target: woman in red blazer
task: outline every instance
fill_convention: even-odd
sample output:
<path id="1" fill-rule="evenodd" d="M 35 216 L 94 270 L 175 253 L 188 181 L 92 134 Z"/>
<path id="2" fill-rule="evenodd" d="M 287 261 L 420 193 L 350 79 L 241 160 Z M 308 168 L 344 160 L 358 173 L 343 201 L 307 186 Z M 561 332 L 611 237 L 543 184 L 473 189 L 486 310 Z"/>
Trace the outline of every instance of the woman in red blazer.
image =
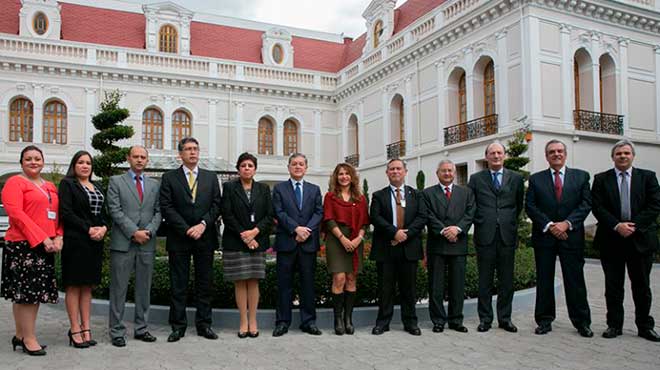
<path id="1" fill-rule="evenodd" d="M 43 153 L 38 147 L 30 145 L 23 149 L 20 157 L 21 173 L 10 178 L 6 183 L 2 191 L 2 202 L 9 218 L 9 228 L 6 233 L 0 294 L 3 298 L 13 301 L 13 310 L 16 328 L 15 335 L 11 340 L 14 351 L 18 345 L 27 355 L 42 356 L 46 354 L 45 347 L 40 345 L 35 334 L 36 319 L 40 303 L 57 303 L 58 294 L 55 283 L 54 254 L 61 250 L 63 243 L 62 238 L 63 232 L 59 222 L 58 208 L 59 204 L 57 190 L 53 184 L 44 180 L 40 175 L 44 165 Z"/>

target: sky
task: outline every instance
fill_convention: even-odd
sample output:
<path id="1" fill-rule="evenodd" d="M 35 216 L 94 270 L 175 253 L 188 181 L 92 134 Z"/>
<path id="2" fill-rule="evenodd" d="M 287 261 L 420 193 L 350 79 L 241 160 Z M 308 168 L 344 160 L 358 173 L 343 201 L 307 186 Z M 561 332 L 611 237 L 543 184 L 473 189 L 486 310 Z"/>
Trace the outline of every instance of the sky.
<path id="1" fill-rule="evenodd" d="M 355 38 L 365 32 L 365 22 L 361 15 L 372 0 L 171 0 L 174 2 L 192 11 L 196 11 L 276 24 L 293 27 L 335 33 Z M 123 0 L 134 3 L 155 3 L 161 0 Z M 398 7 L 407 0 L 397 0 Z"/>

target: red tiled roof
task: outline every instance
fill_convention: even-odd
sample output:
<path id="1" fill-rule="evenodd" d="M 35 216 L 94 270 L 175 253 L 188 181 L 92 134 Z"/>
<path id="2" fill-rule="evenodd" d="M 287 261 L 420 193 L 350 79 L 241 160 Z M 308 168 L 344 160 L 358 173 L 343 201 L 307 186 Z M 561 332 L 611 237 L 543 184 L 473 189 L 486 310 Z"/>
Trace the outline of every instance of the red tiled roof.
<path id="1" fill-rule="evenodd" d="M 0 8 L 1 9 L 0 14 L 0 33 L 19 34 L 19 13 L 21 6 L 20 0 L 0 0 L 1 3 Z"/>
<path id="2" fill-rule="evenodd" d="M 141 49 L 145 48 L 145 18 L 143 14 L 65 3 L 60 3 L 62 21 L 61 36 L 63 40 Z M 262 63 L 261 57 L 262 31 L 198 22 L 191 22 L 191 54 L 201 56 L 256 63 Z M 344 44 L 295 36 L 291 39 L 294 50 L 294 67 L 327 72 L 337 72 L 361 57 L 366 40 L 366 33 L 353 40 L 345 39 Z M 395 34 L 447 0 L 409 0 L 395 10 L 395 21 L 394 32 Z M 19 13 L 21 6 L 21 0 L 0 0 L 0 33 L 19 34 Z"/>

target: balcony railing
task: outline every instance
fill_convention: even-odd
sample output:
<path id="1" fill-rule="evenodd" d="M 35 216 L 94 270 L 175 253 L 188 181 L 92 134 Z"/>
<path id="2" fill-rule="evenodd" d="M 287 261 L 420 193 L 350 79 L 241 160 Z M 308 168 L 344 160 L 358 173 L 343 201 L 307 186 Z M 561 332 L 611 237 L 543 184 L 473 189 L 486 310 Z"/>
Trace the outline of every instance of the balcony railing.
<path id="1" fill-rule="evenodd" d="M 498 130 L 498 114 L 493 114 L 448 127 L 444 129 L 444 141 L 445 145 L 450 145 L 474 139 L 496 134 Z"/>
<path id="2" fill-rule="evenodd" d="M 599 112 L 595 112 L 583 110 L 574 110 L 574 124 L 576 130 L 586 131 L 609 134 L 619 135 L 623 134 L 623 115 L 610 114 Z"/>
<path id="3" fill-rule="evenodd" d="M 387 158 L 388 160 L 393 159 L 397 159 L 402 157 L 405 156 L 406 150 L 406 143 L 405 139 L 400 141 L 389 144 L 386 146 Z"/>
<path id="4" fill-rule="evenodd" d="M 349 155 L 344 158 L 344 161 L 349 164 L 356 168 L 359 166 L 359 154 L 351 154 L 353 155 Z"/>

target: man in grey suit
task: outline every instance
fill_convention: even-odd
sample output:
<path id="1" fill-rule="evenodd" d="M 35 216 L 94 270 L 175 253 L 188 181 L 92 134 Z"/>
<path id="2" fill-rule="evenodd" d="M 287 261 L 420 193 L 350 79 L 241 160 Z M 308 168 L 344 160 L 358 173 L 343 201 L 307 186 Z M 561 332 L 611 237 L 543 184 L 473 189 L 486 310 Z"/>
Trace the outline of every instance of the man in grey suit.
<path id="1" fill-rule="evenodd" d="M 443 332 L 445 323 L 453 330 L 466 334 L 468 330 L 463 324 L 463 309 L 467 247 L 467 234 L 471 226 L 475 211 L 474 197 L 471 190 L 467 187 L 453 184 L 456 171 L 456 165 L 451 160 L 441 160 L 438 166 L 437 173 L 439 183 L 424 190 L 424 195 L 427 205 L 427 217 L 428 239 L 426 252 L 427 256 L 429 289 L 429 312 L 433 325 L 433 332 Z M 448 315 L 443 305 L 446 274 L 448 278 Z"/>
<path id="2" fill-rule="evenodd" d="M 126 328 L 122 322 L 128 285 L 131 274 L 135 270 L 135 297 L 134 338 L 146 342 L 153 342 L 157 339 L 147 331 L 147 318 L 150 302 L 150 293 L 155 255 L 156 239 L 156 232 L 162 220 L 159 203 L 159 183 L 143 174 L 148 161 L 148 152 L 144 147 L 135 145 L 130 148 L 127 159 L 130 169 L 126 174 L 111 177 L 107 194 L 108 209 L 113 222 L 110 249 L 110 258 L 111 278 L 109 296 L 110 300 L 109 321 L 110 334 L 113 346 L 122 347 L 126 346 L 125 337 Z"/>
<path id="3" fill-rule="evenodd" d="M 479 277 L 478 300 L 478 311 L 480 322 L 477 331 L 484 332 L 490 330 L 493 321 L 492 294 L 494 273 L 497 271 L 498 282 L 497 315 L 499 327 L 509 332 L 517 332 L 517 328 L 511 321 L 515 251 L 517 239 L 518 218 L 523 208 L 524 186 L 523 177 L 516 172 L 504 169 L 505 149 L 502 144 L 496 142 L 488 145 L 485 151 L 488 168 L 474 174 L 470 178 L 468 186 L 473 190 L 476 204 L 474 239 L 476 248 Z"/>

